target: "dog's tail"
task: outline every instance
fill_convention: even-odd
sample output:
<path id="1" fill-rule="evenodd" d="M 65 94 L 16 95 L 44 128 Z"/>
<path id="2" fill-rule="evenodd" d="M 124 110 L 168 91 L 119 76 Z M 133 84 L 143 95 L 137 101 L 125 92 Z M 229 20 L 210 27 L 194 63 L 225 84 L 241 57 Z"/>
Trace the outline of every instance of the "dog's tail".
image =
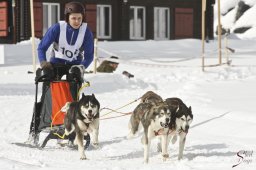
<path id="1" fill-rule="evenodd" d="M 65 128 L 65 135 L 67 135 L 67 136 L 71 134 L 73 131 L 74 133 L 75 127 L 72 123 L 71 125 L 71 129 L 67 130 L 69 129 Z"/>
<path id="2" fill-rule="evenodd" d="M 64 112 L 66 114 L 70 106 L 71 102 L 67 102 L 61 109 L 61 112 Z"/>
<path id="3" fill-rule="evenodd" d="M 134 127 L 131 122 L 130 120 L 128 126 L 129 130 L 129 134 L 125 137 L 127 137 L 127 139 L 131 139 L 135 137 L 138 137 L 139 136 L 139 132 L 142 128 L 142 124 L 140 123 L 136 126 L 138 127 Z"/>

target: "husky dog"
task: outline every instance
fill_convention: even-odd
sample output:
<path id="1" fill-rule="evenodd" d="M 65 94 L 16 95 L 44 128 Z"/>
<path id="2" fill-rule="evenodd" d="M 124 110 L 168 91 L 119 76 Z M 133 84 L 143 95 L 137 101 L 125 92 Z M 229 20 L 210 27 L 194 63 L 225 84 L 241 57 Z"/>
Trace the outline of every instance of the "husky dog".
<path id="1" fill-rule="evenodd" d="M 163 102 L 163 99 L 157 94 L 152 91 L 149 91 L 145 93 L 141 98 L 141 103 L 148 103 L 155 104 L 161 102 Z"/>
<path id="2" fill-rule="evenodd" d="M 162 146 L 163 150 L 162 149 L 162 154 L 164 161 L 167 154 L 167 136 L 169 129 L 169 124 L 171 120 L 171 113 L 168 106 L 165 102 L 161 102 L 156 105 L 154 105 L 151 103 L 140 103 L 135 109 L 132 114 L 130 118 L 129 125 L 130 132 L 127 138 L 131 138 L 131 137 L 135 136 L 136 132 L 138 132 L 139 124 L 141 123 L 143 127 L 144 131 L 144 134 L 142 138 L 142 143 L 144 146 L 144 159 L 145 163 L 148 163 L 149 159 L 149 153 L 151 140 L 155 137 L 159 135 L 161 135 Z"/>
<path id="3" fill-rule="evenodd" d="M 175 123 L 170 123 L 170 132 L 171 132 L 168 137 L 168 144 L 172 136 L 172 141 L 173 145 L 176 141 L 177 139 L 177 136 L 179 136 L 179 151 L 178 160 L 182 159 L 186 138 L 190 125 L 191 124 L 193 120 L 193 116 L 191 106 L 189 107 L 186 106 L 181 99 L 177 98 L 167 98 L 165 101 L 168 105 L 171 112 L 176 114 L 173 114 L 173 117 L 172 122 L 175 121 L 173 122 Z M 160 144 L 158 144 L 159 146 L 157 147 L 161 148 L 160 145 Z"/>
<path id="4" fill-rule="evenodd" d="M 94 147 L 98 147 L 98 143 L 99 123 L 99 113 L 100 105 L 99 101 L 95 98 L 94 94 L 90 95 L 86 95 L 82 94 L 82 98 L 79 101 L 66 103 L 66 104 L 62 109 L 62 111 L 66 112 L 66 115 L 64 121 L 65 130 L 65 134 L 68 135 L 75 131 L 76 135 L 74 143 L 78 145 L 78 150 L 80 154 L 80 159 L 84 160 L 86 157 L 84 151 L 83 143 L 84 135 L 88 133 L 93 135 L 92 136 L 92 144 Z"/>

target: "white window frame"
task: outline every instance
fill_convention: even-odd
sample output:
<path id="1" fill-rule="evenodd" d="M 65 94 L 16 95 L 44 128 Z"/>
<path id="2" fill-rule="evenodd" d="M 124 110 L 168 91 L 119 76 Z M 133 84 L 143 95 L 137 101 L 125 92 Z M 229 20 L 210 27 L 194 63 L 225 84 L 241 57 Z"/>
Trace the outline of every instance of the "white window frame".
<path id="1" fill-rule="evenodd" d="M 58 14 L 57 18 L 57 22 L 60 21 L 60 4 L 58 3 L 43 3 L 43 7 L 46 6 L 48 7 L 48 17 L 47 22 L 48 20 L 47 24 L 48 28 L 52 26 L 52 12 L 51 7 L 53 6 L 57 6 L 57 14 Z M 44 27 L 46 23 L 43 22 L 43 34 L 45 34 L 47 30 L 47 28 L 45 31 Z M 43 13 L 45 12 L 44 10 Z"/>
<path id="2" fill-rule="evenodd" d="M 165 40 L 170 39 L 170 9 L 165 7 L 154 7 L 154 39 L 157 40 Z M 164 24 L 166 15 L 165 16 L 166 9 L 167 11 L 167 23 L 165 23 Z M 164 29 L 167 27 L 167 30 Z M 166 33 L 167 33 L 167 37 L 166 38 Z M 166 30 L 167 32 L 165 32 Z"/>
<path id="3" fill-rule="evenodd" d="M 19 17 L 20 19 L 20 35 L 21 39 L 24 39 L 25 33 L 24 26 L 25 28 L 24 18 L 23 17 Z M 20 14 L 19 12 L 20 16 L 24 16 L 24 9 L 25 3 L 24 5 L 24 0 L 20 0 L 19 4 L 20 6 Z"/>
<path id="4" fill-rule="evenodd" d="M 97 34 L 97 38 L 107 39 L 111 39 L 112 37 L 112 6 L 110 5 L 97 5 L 97 32 L 96 30 Z M 106 35 L 105 30 L 105 25 L 106 23 L 104 15 L 104 8 L 109 8 L 109 29 L 108 27 L 109 31 L 109 35 Z"/>
<path id="5" fill-rule="evenodd" d="M 129 8 L 134 10 L 134 18 L 133 25 L 130 23 L 133 21 L 129 20 L 129 35 L 130 39 L 135 40 L 141 40 L 145 39 L 146 35 L 146 8 L 143 6 L 129 6 L 131 7 Z M 139 26 L 138 23 L 138 9 L 143 9 L 143 34 L 144 35 L 140 36 L 138 31 L 137 31 Z M 135 35 L 132 35 L 132 30 L 135 30 Z"/>

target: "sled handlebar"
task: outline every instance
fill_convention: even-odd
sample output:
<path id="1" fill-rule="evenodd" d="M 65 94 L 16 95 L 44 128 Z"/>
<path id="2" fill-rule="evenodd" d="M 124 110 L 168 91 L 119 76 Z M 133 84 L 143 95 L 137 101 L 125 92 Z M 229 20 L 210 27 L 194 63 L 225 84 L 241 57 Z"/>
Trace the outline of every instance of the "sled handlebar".
<path id="1" fill-rule="evenodd" d="M 61 64 L 53 64 L 55 72 L 56 75 L 52 76 L 50 72 L 45 74 L 42 68 L 38 68 L 36 72 L 35 83 L 36 84 L 38 84 L 38 82 L 45 82 L 62 81 L 66 81 L 70 82 L 77 81 L 77 80 L 71 78 L 71 79 L 62 80 L 58 78 L 56 79 L 55 77 L 59 75 L 59 70 L 60 72 L 63 68 L 68 70 L 72 67 L 71 65 Z M 82 74 L 84 74 L 83 72 Z"/>
<path id="2" fill-rule="evenodd" d="M 44 75 L 43 75 L 37 78 L 36 76 L 35 80 L 35 84 L 38 84 L 38 82 L 42 82 L 46 80 L 42 80 L 47 77 L 47 74 Z"/>

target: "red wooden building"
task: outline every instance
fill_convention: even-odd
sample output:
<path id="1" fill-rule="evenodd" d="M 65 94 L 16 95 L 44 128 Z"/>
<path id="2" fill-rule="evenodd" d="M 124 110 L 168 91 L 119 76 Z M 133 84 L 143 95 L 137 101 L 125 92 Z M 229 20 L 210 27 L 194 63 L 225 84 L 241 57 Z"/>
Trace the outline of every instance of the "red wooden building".
<path id="1" fill-rule="evenodd" d="M 164 40 L 186 38 L 201 38 L 201 10 L 202 0 L 75 0 L 84 4 L 86 8 L 86 20 L 94 34 L 99 40 L 110 40 L 114 41 L 119 40 L 146 40 L 150 39 L 159 40 Z M 0 43 L 16 43 L 31 38 L 30 6 L 30 0 L 0 0 Z M 33 0 L 34 4 L 34 11 L 35 33 L 36 37 L 41 38 L 44 34 L 49 26 L 59 21 L 64 19 L 64 5 L 71 0 Z M 205 33 L 209 39 L 213 39 L 213 5 L 216 0 L 207 0 L 206 21 L 206 29 Z"/>

